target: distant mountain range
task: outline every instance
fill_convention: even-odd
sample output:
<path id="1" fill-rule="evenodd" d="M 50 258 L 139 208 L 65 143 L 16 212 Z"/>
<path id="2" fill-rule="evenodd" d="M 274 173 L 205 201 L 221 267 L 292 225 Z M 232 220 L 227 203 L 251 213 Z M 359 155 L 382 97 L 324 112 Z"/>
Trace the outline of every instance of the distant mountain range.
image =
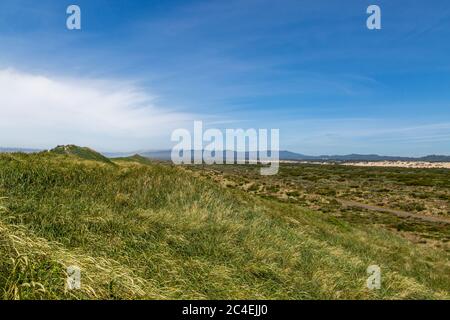
<path id="1" fill-rule="evenodd" d="M 415 161 L 438 162 L 450 162 L 450 156 L 442 155 L 429 155 L 422 157 L 412 157 L 390 156 L 386 156 L 374 154 L 359 154 L 337 155 L 328 155 L 312 156 L 285 151 L 280 151 L 280 159 L 285 160 L 313 161 Z"/>
<path id="2" fill-rule="evenodd" d="M 43 151 L 38 149 L 24 148 L 4 148 L 0 147 L 0 153 L 11 153 L 15 152 L 32 153 L 41 151 Z"/>
<path id="3" fill-rule="evenodd" d="M 326 155 L 314 156 L 291 152 L 292 151 L 280 151 L 279 155 L 280 160 L 293 161 L 334 161 L 338 162 L 355 161 L 414 161 L 437 162 L 450 162 L 450 156 L 442 155 L 430 155 L 422 157 L 385 156 L 374 154 L 359 154 L 337 155 Z M 127 157 L 137 155 L 156 160 L 171 160 L 171 150 L 139 150 L 141 151 L 127 152 L 105 152 L 101 153 L 104 157 L 112 158 Z M 0 148 L 0 153 L 6 153 L 19 152 L 30 153 L 43 151 L 38 149 L 24 148 Z M 249 158 L 249 154 L 247 151 L 244 156 L 246 160 Z M 234 152 L 234 157 L 236 160 L 238 153 Z M 194 150 L 191 150 L 191 157 L 193 157 Z M 56 150 L 60 147 L 58 147 L 52 150 Z M 225 150 L 224 153 L 225 158 Z"/>
<path id="4" fill-rule="evenodd" d="M 422 157 L 411 157 L 389 156 L 383 156 L 375 154 L 370 154 L 366 155 L 362 154 L 336 155 L 327 155 L 313 156 L 296 153 L 289 151 L 280 151 L 279 156 L 281 160 L 304 161 L 336 161 L 340 162 L 351 161 L 415 161 L 438 162 L 450 162 L 450 156 L 440 155 L 430 155 Z M 164 160 L 171 160 L 171 150 L 158 150 L 154 151 L 148 150 L 146 151 L 139 151 L 127 153 L 103 153 L 105 156 L 113 158 L 130 156 L 137 154 L 151 159 Z M 248 159 L 250 154 L 245 153 L 245 158 Z M 237 157 L 238 153 L 234 151 L 234 157 Z M 191 156 L 195 152 L 191 150 Z"/>

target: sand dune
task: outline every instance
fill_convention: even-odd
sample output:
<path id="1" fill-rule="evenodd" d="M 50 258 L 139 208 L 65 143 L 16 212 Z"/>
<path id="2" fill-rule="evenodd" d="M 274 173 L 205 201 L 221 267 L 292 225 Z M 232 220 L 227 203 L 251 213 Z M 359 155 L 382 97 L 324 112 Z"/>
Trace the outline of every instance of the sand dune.
<path id="1" fill-rule="evenodd" d="M 413 168 L 443 168 L 450 169 L 450 162 L 425 162 L 417 161 L 419 162 L 413 161 L 379 161 L 377 162 L 350 162 L 342 163 L 343 165 L 352 166 L 376 167 L 392 167 Z"/>

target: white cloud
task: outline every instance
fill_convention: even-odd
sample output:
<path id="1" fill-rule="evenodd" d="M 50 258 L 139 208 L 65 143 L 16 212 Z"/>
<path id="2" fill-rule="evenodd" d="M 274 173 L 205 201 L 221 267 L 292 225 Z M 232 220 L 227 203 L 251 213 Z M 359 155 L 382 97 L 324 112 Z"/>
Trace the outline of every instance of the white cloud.
<path id="1" fill-rule="evenodd" d="M 0 70 L 0 146 L 33 147 L 51 147 L 57 144 L 66 144 L 71 143 L 93 147 L 102 150 L 131 150 L 137 148 L 160 148 L 170 146 L 170 134 L 173 129 L 188 126 L 194 119 L 193 115 L 169 110 L 155 105 L 155 99 L 135 86 L 125 83 L 100 80 L 85 80 L 52 78 L 25 73 L 10 69 Z"/>

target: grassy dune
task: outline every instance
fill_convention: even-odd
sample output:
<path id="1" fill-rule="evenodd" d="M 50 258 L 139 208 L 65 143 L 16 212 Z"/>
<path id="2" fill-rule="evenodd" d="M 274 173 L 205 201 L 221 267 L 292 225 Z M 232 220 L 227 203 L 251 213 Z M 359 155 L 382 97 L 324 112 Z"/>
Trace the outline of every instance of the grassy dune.
<path id="1" fill-rule="evenodd" d="M 418 246 L 381 227 L 374 225 L 355 225 L 322 212 L 302 208 L 298 205 L 262 198 L 237 189 L 231 189 L 178 167 L 127 159 L 117 160 L 113 163 L 81 159 L 68 154 L 41 153 L 28 155 L 22 154 L 0 155 L 0 294 L 2 299 L 136 299 L 175 299 L 182 298 L 207 299 L 383 299 L 420 298 L 433 299 L 450 297 L 450 255 L 443 250 Z M 66 267 L 70 265 L 78 265 L 82 272 L 82 290 L 65 290 Z M 371 291 L 366 288 L 366 268 L 373 264 L 380 265 L 382 272 L 382 290 Z"/>

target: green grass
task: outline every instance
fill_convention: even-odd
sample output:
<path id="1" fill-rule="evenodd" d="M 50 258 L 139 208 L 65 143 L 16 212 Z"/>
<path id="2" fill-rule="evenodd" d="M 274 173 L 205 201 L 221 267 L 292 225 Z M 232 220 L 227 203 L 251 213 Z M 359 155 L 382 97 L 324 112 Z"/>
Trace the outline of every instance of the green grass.
<path id="1" fill-rule="evenodd" d="M 73 145 L 62 145 L 54 148 L 49 151 L 50 153 L 62 155 L 67 155 L 71 156 L 76 159 L 80 159 L 98 161 L 106 163 L 112 164 L 111 160 L 97 152 L 89 148 L 85 147 L 81 147 Z"/>
<path id="2" fill-rule="evenodd" d="M 303 208 L 297 204 L 262 198 L 235 188 L 228 188 L 183 168 L 133 159 L 114 160 L 114 164 L 103 161 L 83 160 L 79 157 L 52 153 L 0 155 L 0 296 L 5 299 L 287 299 L 423 299 L 449 298 L 450 282 L 449 254 L 443 250 L 418 246 L 380 226 L 351 223 L 321 212 Z M 373 263 L 382 268 L 382 290 L 372 292 L 366 288 L 366 269 Z M 82 271 L 82 289 L 69 291 L 65 289 L 66 269 L 70 265 L 78 265 Z"/>

